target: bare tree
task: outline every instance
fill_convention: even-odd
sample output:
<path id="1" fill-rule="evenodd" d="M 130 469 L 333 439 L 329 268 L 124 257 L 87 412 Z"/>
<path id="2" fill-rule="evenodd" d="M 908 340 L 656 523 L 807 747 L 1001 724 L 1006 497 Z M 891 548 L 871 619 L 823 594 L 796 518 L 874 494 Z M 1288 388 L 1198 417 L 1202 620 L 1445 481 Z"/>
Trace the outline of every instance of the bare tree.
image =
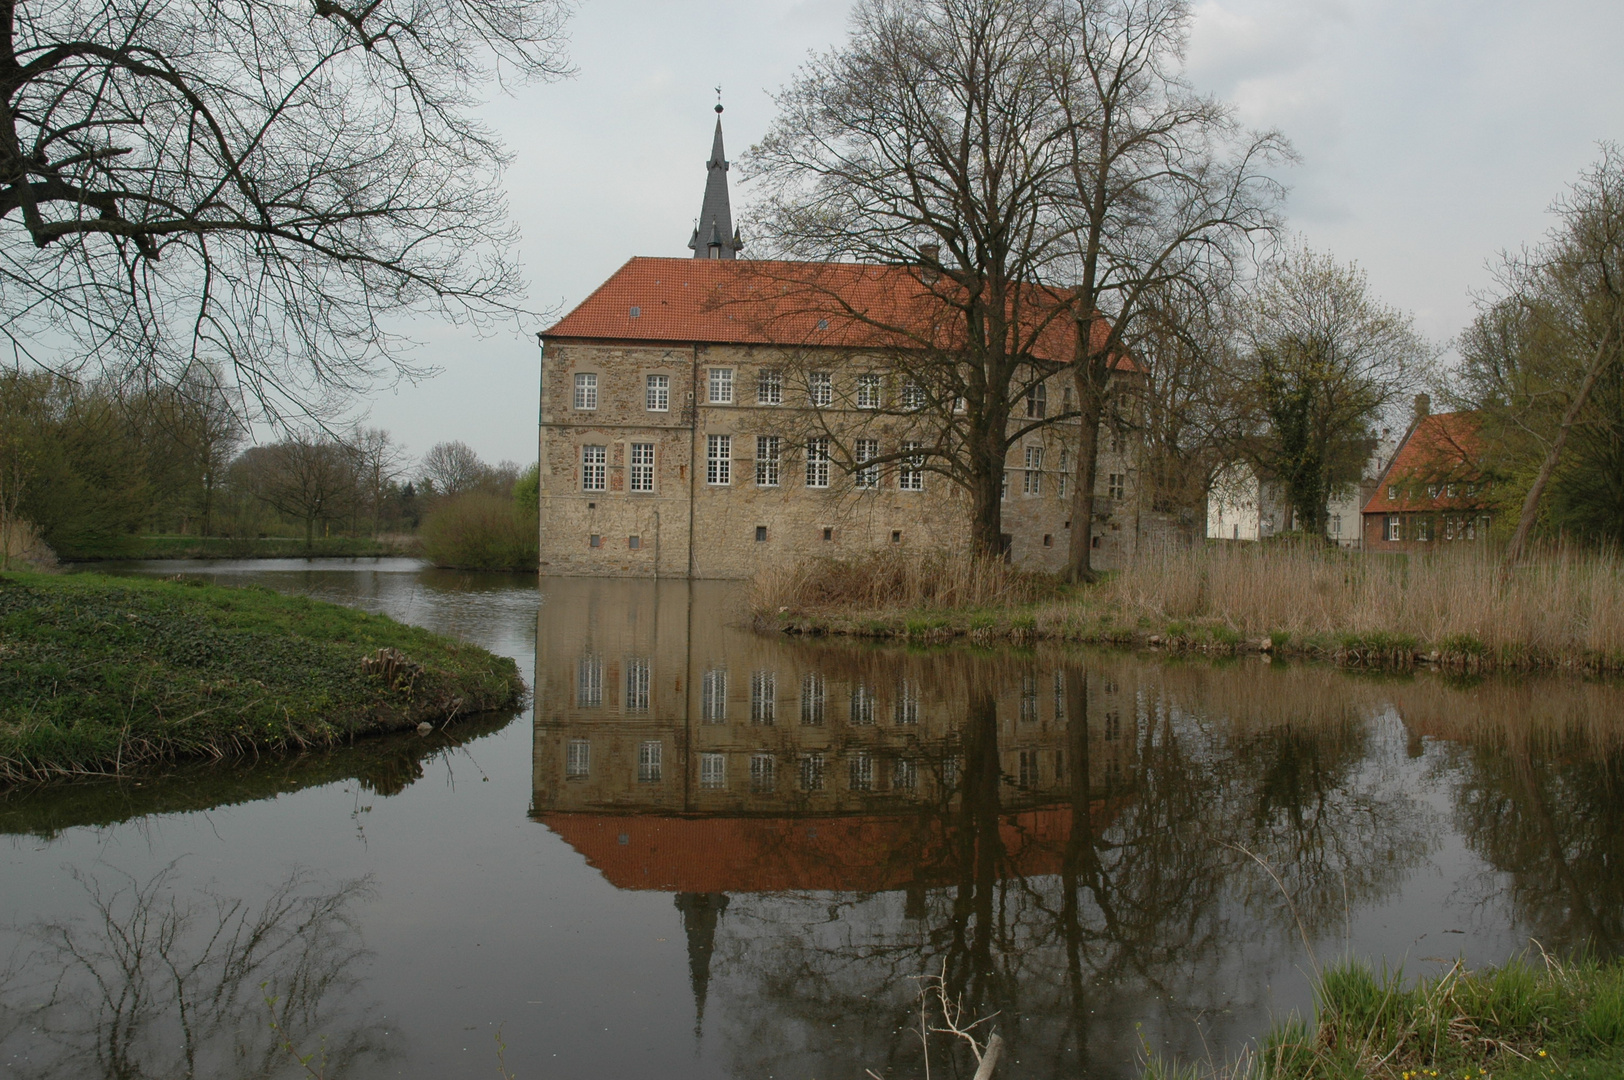
<path id="1" fill-rule="evenodd" d="M 1065 189 L 1056 196 L 1068 219 L 1073 246 L 1070 285 L 1074 319 L 1080 324 L 1072 370 L 1081 422 L 1068 557 L 1068 577 L 1092 579 L 1091 550 L 1101 420 L 1108 415 L 1122 357 L 1131 350 L 1146 298 L 1173 282 L 1182 285 L 1186 302 L 1207 296 L 1213 278 L 1227 278 L 1251 238 L 1271 236 L 1277 225 L 1274 209 L 1283 190 L 1268 172 L 1293 153 L 1280 133 L 1243 131 L 1227 104 L 1196 94 L 1181 75 L 1190 15 L 1188 0 L 1054 0 L 1050 35 L 1053 91 L 1067 138 Z"/>
<path id="2" fill-rule="evenodd" d="M 331 521 L 353 510 L 357 486 L 357 459 L 352 450 L 332 438 L 298 432 L 280 443 L 247 449 L 232 467 L 237 480 L 253 497 L 283 515 L 303 522 L 307 552 L 313 548 L 316 521 Z"/>
<path id="3" fill-rule="evenodd" d="M 460 441 L 437 443 L 424 456 L 421 463 L 422 476 L 433 483 L 434 490 L 441 495 L 453 496 L 475 489 L 485 480 L 490 470 L 467 444 Z"/>
<path id="4" fill-rule="evenodd" d="M 504 151 L 472 112 L 489 77 L 548 78 L 564 74 L 563 27 L 571 0 L 316 0 L 308 5 L 252 0 L 0 0 L 0 330 L 18 351 L 51 368 L 150 375 L 171 383 L 202 359 L 230 378 L 243 399 L 270 417 L 319 409 L 328 396 L 365 386 L 382 371 L 411 374 L 387 325 L 393 315 L 417 310 L 480 323 L 518 308 L 521 282 L 507 251 L 513 238 L 496 178 Z"/>
<path id="5" fill-rule="evenodd" d="M 1369 452 L 1367 437 L 1374 421 L 1400 407 L 1430 378 L 1437 351 L 1420 336 L 1408 315 L 1371 298 L 1365 274 L 1357 266 L 1299 247 L 1266 267 L 1245 317 L 1236 382 L 1248 391 L 1250 410 L 1241 414 L 1248 427 L 1245 433 L 1254 462 L 1281 481 L 1287 493 L 1292 529 L 1312 535 L 1324 535 L 1326 500 L 1334 487 L 1357 479 Z"/>
<path id="6" fill-rule="evenodd" d="M 384 429 L 356 427 L 347 442 L 355 456 L 359 488 L 371 516 L 371 531 L 374 536 L 378 534 L 383 501 L 390 484 L 406 473 L 410 460 L 404 449 L 394 441 L 390 433 Z"/>

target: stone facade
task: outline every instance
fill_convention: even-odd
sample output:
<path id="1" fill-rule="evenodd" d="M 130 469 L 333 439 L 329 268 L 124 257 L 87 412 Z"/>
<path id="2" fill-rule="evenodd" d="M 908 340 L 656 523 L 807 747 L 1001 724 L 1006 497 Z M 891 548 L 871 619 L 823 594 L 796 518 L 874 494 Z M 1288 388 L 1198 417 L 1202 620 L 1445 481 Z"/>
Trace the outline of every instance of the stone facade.
<path id="1" fill-rule="evenodd" d="M 849 556 L 878 549 L 953 550 L 968 544 L 969 503 L 964 491 L 938 474 L 923 472 L 914 491 L 899 461 L 880 465 L 874 487 L 860 487 L 851 464 L 832 451 L 824 488 L 821 468 L 808 469 L 807 438 L 825 428 L 846 429 L 874 439 L 881 457 L 900 451 L 899 417 L 853 408 L 857 375 L 879 370 L 879 360 L 848 349 L 790 350 L 771 345 L 655 342 L 548 336 L 544 344 L 539 460 L 541 464 L 541 564 L 544 573 L 649 577 L 749 578 L 765 567 L 817 556 Z M 1009 452 L 1003 520 L 1012 561 L 1026 568 L 1054 571 L 1064 567 L 1071 510 L 1071 477 L 1078 428 L 1060 423 L 1032 434 Z M 1135 551 L 1142 530 L 1134 446 L 1130 438 L 1102 429 L 1096 510 L 1096 566 L 1115 567 Z M 794 370 L 825 368 L 832 379 L 831 400 L 845 405 L 813 410 Z M 781 372 L 780 403 L 758 404 L 758 378 L 763 370 Z M 758 451 L 778 440 L 776 469 Z M 1063 400 L 1059 377 L 1048 400 Z"/>

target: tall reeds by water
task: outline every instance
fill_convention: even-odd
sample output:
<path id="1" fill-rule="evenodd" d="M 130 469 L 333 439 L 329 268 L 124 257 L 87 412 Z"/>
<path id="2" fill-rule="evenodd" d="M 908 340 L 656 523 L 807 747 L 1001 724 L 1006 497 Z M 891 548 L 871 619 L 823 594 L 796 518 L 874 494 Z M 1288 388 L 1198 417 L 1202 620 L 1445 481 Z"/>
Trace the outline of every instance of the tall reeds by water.
<path id="1" fill-rule="evenodd" d="M 850 562 L 817 561 L 771 571 L 756 581 L 756 612 L 805 629 L 898 635 L 1014 632 L 1017 636 L 1092 641 L 1129 641 L 1141 638 L 1227 647 L 1269 641 L 1268 647 L 1395 656 L 1435 652 L 1465 667 L 1577 665 L 1612 669 L 1624 665 L 1624 561 L 1614 552 L 1552 547 L 1539 552 L 1503 581 L 1496 550 L 1474 544 L 1413 556 L 1373 555 L 1310 545 L 1212 545 L 1148 554 L 1094 585 L 1072 587 L 995 562 L 950 555 L 915 557 L 890 552 Z"/>

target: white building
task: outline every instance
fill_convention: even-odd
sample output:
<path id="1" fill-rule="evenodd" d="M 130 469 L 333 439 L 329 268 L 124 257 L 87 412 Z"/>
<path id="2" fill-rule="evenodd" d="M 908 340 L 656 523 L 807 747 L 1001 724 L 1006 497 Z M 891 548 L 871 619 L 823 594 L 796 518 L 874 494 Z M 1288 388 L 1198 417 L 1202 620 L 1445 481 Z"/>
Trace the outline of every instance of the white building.
<path id="1" fill-rule="evenodd" d="M 1284 530 L 1288 517 L 1284 486 L 1275 480 L 1262 477 L 1254 466 L 1240 461 L 1221 469 L 1208 492 L 1207 533 L 1208 539 L 1256 541 L 1275 535 Z M 1366 463 L 1360 482 L 1333 492 L 1326 505 L 1326 536 L 1346 549 L 1361 547 L 1361 512 L 1365 502 L 1390 463 L 1397 445 L 1389 429 L 1384 429 Z"/>

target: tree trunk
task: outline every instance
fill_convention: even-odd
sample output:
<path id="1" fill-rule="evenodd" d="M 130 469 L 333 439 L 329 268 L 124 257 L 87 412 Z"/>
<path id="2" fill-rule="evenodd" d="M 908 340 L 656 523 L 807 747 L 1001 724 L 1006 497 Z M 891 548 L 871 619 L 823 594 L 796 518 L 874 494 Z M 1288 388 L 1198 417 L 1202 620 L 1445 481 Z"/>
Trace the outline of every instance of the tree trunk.
<path id="1" fill-rule="evenodd" d="M 1073 492 L 1066 578 L 1074 582 L 1092 582 L 1096 576 L 1091 560 L 1095 495 L 1099 448 L 1099 429 L 1104 410 L 1103 392 L 1092 384 L 1080 365 L 1075 372 L 1075 384 L 1081 416 L 1081 425 Z"/>
<path id="2" fill-rule="evenodd" d="M 1524 557 L 1543 493 L 1556 467 L 1572 426 L 1588 400 L 1600 375 L 1612 357 L 1610 347 L 1614 337 L 1614 330 L 1610 327 L 1602 338 L 1577 395 L 1563 416 L 1558 432 L 1522 505 L 1516 530 L 1507 552 L 1501 573 L 1502 581 L 1507 579 L 1517 563 Z"/>
<path id="3" fill-rule="evenodd" d="M 1008 422 L 1006 416 L 994 427 L 989 424 L 987 431 L 971 431 L 971 439 L 979 448 L 973 459 L 975 467 L 970 486 L 972 513 L 971 541 L 973 555 L 983 558 L 1003 558 L 1005 554 L 1002 532 L 1002 494 L 1006 452 L 1001 435 Z"/>
<path id="4" fill-rule="evenodd" d="M 305 518 L 305 545 L 307 557 L 313 549 L 313 543 L 314 515 L 307 515 Z"/>

